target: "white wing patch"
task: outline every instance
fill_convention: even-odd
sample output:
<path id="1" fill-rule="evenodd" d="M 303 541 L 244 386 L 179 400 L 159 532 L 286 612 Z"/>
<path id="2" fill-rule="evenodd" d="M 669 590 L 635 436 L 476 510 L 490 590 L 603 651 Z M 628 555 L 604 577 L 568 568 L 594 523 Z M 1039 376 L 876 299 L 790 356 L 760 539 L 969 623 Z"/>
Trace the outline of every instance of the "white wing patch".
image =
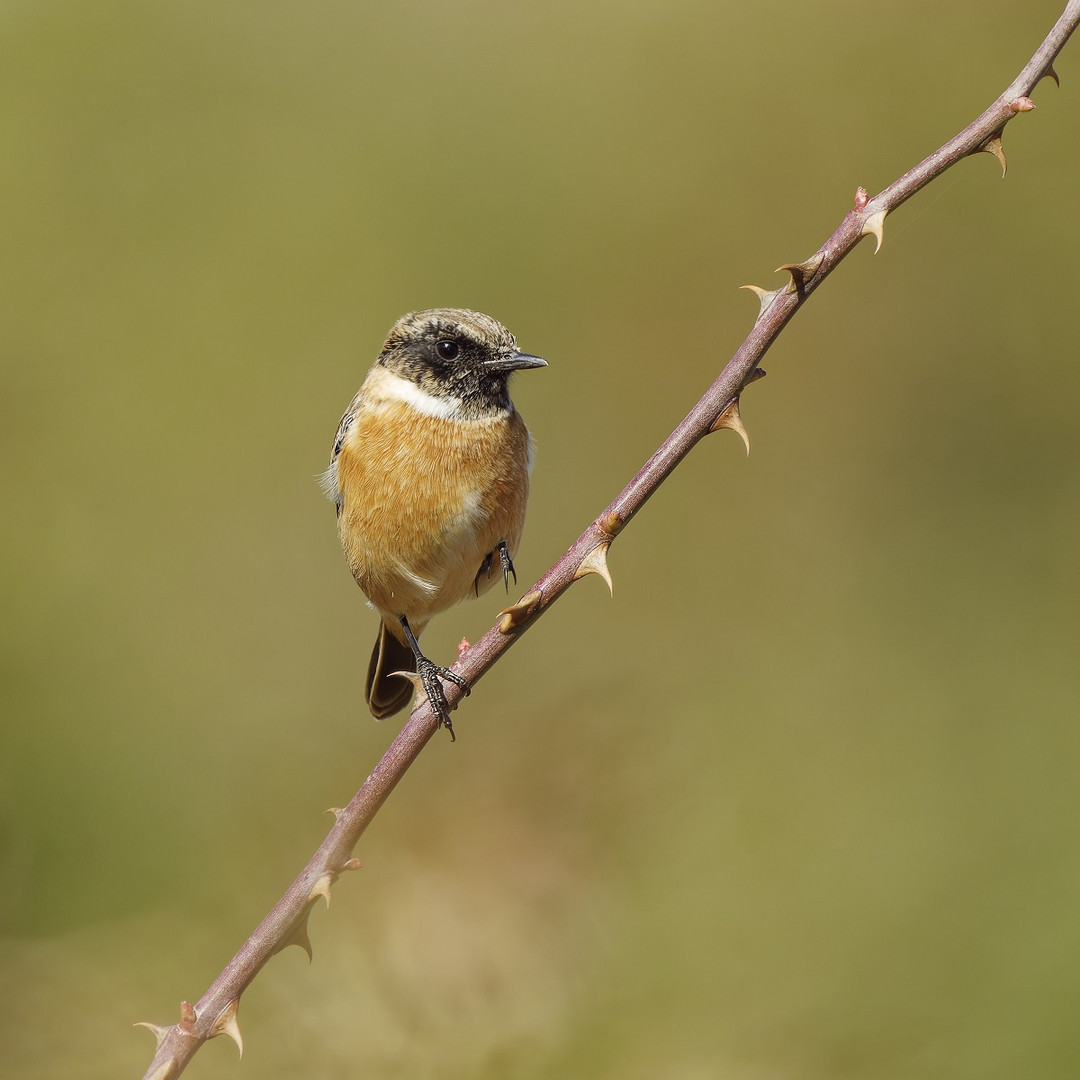
<path id="1" fill-rule="evenodd" d="M 324 472 L 318 475 L 316 479 L 321 490 L 328 499 L 336 503 L 340 500 L 341 495 L 338 474 L 338 467 L 336 459 Z"/>
<path id="2" fill-rule="evenodd" d="M 413 572 L 404 563 L 398 562 L 398 569 L 399 573 L 426 594 L 432 597 L 438 590 L 438 586 L 434 583 L 423 578 Z"/>

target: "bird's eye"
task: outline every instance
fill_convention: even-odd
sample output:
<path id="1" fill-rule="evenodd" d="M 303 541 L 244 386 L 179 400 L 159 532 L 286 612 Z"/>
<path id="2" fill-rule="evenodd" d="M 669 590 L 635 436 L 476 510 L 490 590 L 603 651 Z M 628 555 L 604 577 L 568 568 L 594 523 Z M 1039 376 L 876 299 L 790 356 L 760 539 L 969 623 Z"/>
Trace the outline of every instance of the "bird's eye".
<path id="1" fill-rule="evenodd" d="M 445 360 L 453 360 L 459 355 L 459 347 L 458 343 L 452 340 L 440 340 L 435 346 L 439 356 Z"/>

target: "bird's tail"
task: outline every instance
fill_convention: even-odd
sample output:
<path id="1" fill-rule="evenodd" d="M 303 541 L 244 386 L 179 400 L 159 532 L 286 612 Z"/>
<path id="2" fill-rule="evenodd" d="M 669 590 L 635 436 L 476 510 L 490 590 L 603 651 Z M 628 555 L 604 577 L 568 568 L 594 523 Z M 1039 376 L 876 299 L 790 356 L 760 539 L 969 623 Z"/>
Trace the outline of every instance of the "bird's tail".
<path id="1" fill-rule="evenodd" d="M 414 692 L 414 686 L 410 680 L 400 677 L 394 677 L 393 673 L 400 671 L 416 672 L 416 661 L 410 646 L 400 643 L 383 622 L 373 650 L 367 675 L 366 696 L 370 710 L 376 719 L 383 719 L 396 713 L 409 704 Z"/>

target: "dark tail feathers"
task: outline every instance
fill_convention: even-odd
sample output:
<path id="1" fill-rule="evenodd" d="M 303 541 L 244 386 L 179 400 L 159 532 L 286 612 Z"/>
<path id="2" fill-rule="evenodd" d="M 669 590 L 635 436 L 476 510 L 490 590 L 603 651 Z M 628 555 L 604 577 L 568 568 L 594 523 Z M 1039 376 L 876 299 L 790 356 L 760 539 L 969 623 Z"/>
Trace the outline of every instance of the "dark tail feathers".
<path id="1" fill-rule="evenodd" d="M 375 718 L 381 720 L 396 713 L 408 705 L 414 693 L 414 686 L 409 680 L 391 675 L 398 671 L 416 672 L 416 662 L 412 650 L 406 645 L 401 644 L 383 623 L 371 657 L 367 676 L 366 696 L 369 707 Z"/>

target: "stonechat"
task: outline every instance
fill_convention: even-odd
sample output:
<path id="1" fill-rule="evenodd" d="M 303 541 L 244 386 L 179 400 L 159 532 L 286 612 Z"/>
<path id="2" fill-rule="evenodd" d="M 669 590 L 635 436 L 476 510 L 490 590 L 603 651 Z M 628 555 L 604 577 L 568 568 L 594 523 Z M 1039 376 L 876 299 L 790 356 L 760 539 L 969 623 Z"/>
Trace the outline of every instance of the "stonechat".
<path id="1" fill-rule="evenodd" d="M 508 379 L 515 370 L 547 366 L 545 359 L 520 351 L 510 330 L 488 315 L 466 309 L 438 308 L 404 315 L 391 329 L 382 350 L 340 421 L 322 486 L 336 506 L 339 535 L 350 570 L 382 621 L 367 673 L 366 698 L 372 714 L 381 720 L 408 705 L 415 686 L 422 687 L 439 721 L 454 735 L 441 679 L 450 680 L 469 692 L 465 679 L 423 656 L 417 640 L 431 618 L 465 598 L 488 590 L 499 571 L 507 589 L 524 523 L 533 453 L 531 436 L 508 394 Z"/>

